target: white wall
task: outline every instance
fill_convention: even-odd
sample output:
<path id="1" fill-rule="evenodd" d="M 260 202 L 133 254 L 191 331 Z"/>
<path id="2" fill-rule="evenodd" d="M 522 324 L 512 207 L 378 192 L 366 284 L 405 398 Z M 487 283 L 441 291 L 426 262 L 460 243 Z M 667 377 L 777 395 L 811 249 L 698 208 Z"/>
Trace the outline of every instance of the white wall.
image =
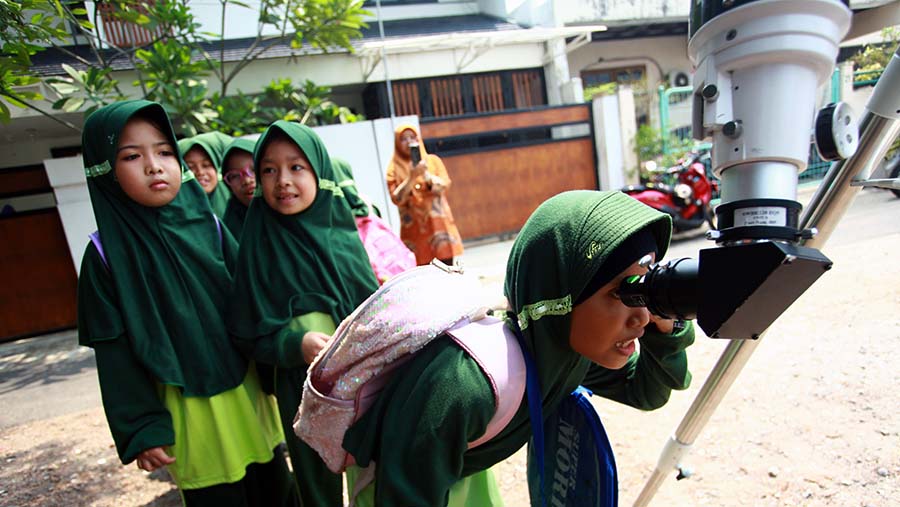
<path id="1" fill-rule="evenodd" d="M 644 0 L 640 1 L 626 0 L 562 0 L 565 4 L 565 8 L 559 10 L 563 16 L 561 20 L 564 23 L 587 23 L 600 22 L 607 23 L 619 21 L 662 19 L 669 21 L 680 19 L 685 19 L 689 16 L 691 2 L 683 0 Z"/>
<path id="2" fill-rule="evenodd" d="M 650 123 L 654 128 L 659 128 L 658 85 L 665 82 L 666 75 L 678 71 L 686 71 L 690 76 L 693 70 L 687 55 L 687 36 L 672 36 L 616 41 L 593 42 L 577 49 L 569 54 L 569 65 L 571 77 L 580 76 L 582 71 L 607 69 L 632 66 L 644 66 L 646 70 L 647 90 L 651 104 L 649 109 Z"/>
<path id="3" fill-rule="evenodd" d="M 381 210 L 383 219 L 387 220 L 393 230 L 399 234 L 400 221 L 397 209 L 389 197 L 385 178 L 387 166 L 392 157 L 394 148 L 394 128 L 399 125 L 410 124 L 419 127 L 418 116 L 405 116 L 349 124 L 318 127 L 314 129 L 323 140 L 330 155 L 346 159 L 352 166 L 358 189 L 375 205 Z"/>
<path id="4" fill-rule="evenodd" d="M 637 184 L 639 180 L 637 168 L 638 161 L 633 141 L 636 130 L 636 125 L 632 90 L 628 86 L 622 87 L 614 94 L 594 97 L 592 101 L 592 116 L 594 120 L 593 131 L 595 147 L 597 155 L 597 171 L 599 190 L 616 190 L 630 184 Z"/>
<path id="5" fill-rule="evenodd" d="M 654 86 L 663 80 L 666 74 L 677 70 L 691 72 L 692 67 L 687 54 L 687 36 L 671 36 L 617 41 L 599 41 L 582 46 L 569 54 L 569 64 L 571 75 L 576 78 L 582 71 L 621 67 L 633 65 L 645 65 L 647 70 L 648 83 Z"/>
<path id="6" fill-rule="evenodd" d="M 70 157 L 68 158 L 50 159 L 44 161 L 46 172 L 56 198 L 58 211 L 76 271 L 80 272 L 81 262 L 85 248 L 89 240 L 88 235 L 97 229 L 86 181 L 81 157 Z"/>
<path id="7" fill-rule="evenodd" d="M 430 17 L 454 16 L 478 13 L 478 2 L 473 0 L 441 0 L 436 4 L 383 6 L 381 10 L 382 20 L 412 19 Z M 242 0 L 248 7 L 229 3 L 224 12 L 224 34 L 227 39 L 237 39 L 257 36 L 260 0 Z M 188 4 L 195 19 L 200 25 L 199 31 L 220 35 L 223 31 L 223 10 L 220 2 L 207 0 L 191 0 Z M 373 15 L 365 18 L 370 25 L 377 23 L 376 7 L 366 7 Z M 273 25 L 266 25 L 263 35 L 273 35 L 280 33 Z M 93 19 L 95 1 L 86 2 L 89 19 Z M 99 28 L 102 34 L 102 22 Z"/>
<path id="8" fill-rule="evenodd" d="M 435 4 L 389 5 L 381 5 L 381 20 L 388 21 L 406 19 L 411 19 L 479 14 L 478 2 L 471 0 L 440 0 Z M 365 20 L 372 27 L 377 27 L 377 10 L 375 5 L 366 8 L 373 14 Z"/>
<path id="9" fill-rule="evenodd" d="M 73 131 L 73 135 L 66 135 L 62 137 L 55 137 L 45 138 L 41 133 L 37 133 L 38 138 L 25 140 L 13 138 L 9 143 L 0 143 L 0 152 L 2 156 L 0 160 L 0 172 L 5 168 L 10 168 L 40 164 L 45 160 L 51 158 L 51 148 L 81 145 L 81 136 Z"/>

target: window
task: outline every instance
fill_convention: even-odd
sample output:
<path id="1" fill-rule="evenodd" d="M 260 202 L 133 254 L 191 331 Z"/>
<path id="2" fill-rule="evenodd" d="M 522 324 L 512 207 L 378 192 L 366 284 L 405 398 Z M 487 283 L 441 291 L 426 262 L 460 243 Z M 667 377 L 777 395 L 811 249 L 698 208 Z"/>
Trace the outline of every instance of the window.
<path id="1" fill-rule="evenodd" d="M 504 109 L 502 87 L 501 79 L 499 75 L 488 75 L 484 76 L 476 76 L 472 78 L 473 92 L 473 96 L 475 103 L 475 108 L 476 112 L 481 112 L 500 111 Z"/>
<path id="2" fill-rule="evenodd" d="M 146 25 L 138 25 L 124 20 L 116 15 L 118 8 L 115 2 L 103 1 L 96 4 L 106 41 L 115 46 L 122 48 L 144 46 L 153 42 L 164 35 L 164 30 L 160 27 L 151 29 Z M 147 13 L 146 5 L 152 5 L 156 0 L 145 0 L 144 2 L 129 4 L 136 12 Z"/>
<path id="3" fill-rule="evenodd" d="M 444 117 L 522 109 L 546 105 L 543 75 L 541 68 L 517 71 L 507 71 L 392 82 L 392 89 L 396 115 L 417 115 L 424 118 L 431 117 Z M 367 104 L 377 100 L 377 112 L 374 108 L 367 110 L 367 116 L 374 117 L 387 116 L 386 99 L 371 89 L 365 93 Z"/>
<path id="4" fill-rule="evenodd" d="M 447 78 L 445 79 L 432 79 L 429 83 L 431 95 L 433 116 L 440 117 L 458 115 L 464 114 L 465 110 L 463 103 L 463 96 L 461 92 L 461 78 Z"/>
<path id="5" fill-rule="evenodd" d="M 398 83 L 393 83 L 393 92 L 395 104 L 395 110 L 396 114 L 401 116 L 412 115 L 416 115 L 421 116 L 420 100 L 417 83 L 411 82 L 400 82 Z"/>
<path id="6" fill-rule="evenodd" d="M 582 71 L 581 76 L 584 88 L 613 82 L 624 83 L 631 83 L 640 81 L 644 79 L 646 72 L 644 66 L 634 66 L 630 67 L 624 67 Z"/>
<path id="7" fill-rule="evenodd" d="M 544 97 L 544 89 L 542 77 L 540 73 L 536 71 L 525 71 L 523 72 L 512 72 L 510 76 L 513 83 L 513 87 L 515 103 L 515 108 L 524 108 L 533 107 L 546 104 Z"/>

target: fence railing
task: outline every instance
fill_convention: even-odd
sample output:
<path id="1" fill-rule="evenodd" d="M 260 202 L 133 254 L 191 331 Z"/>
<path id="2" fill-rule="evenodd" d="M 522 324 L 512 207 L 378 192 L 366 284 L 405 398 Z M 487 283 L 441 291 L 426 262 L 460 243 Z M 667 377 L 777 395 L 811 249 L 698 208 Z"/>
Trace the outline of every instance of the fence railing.
<path id="1" fill-rule="evenodd" d="M 855 71 L 853 74 L 853 87 L 857 88 L 865 86 L 874 86 L 878 81 L 883 73 L 883 69 L 877 69 L 873 70 Z"/>

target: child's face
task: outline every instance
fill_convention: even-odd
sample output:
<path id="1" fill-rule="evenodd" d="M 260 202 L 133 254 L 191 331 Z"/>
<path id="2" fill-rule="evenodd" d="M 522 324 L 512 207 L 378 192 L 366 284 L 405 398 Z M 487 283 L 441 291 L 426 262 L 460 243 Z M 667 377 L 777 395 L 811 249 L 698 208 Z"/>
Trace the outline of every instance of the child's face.
<path id="1" fill-rule="evenodd" d="M 643 335 L 644 329 L 651 317 L 647 309 L 643 307 L 636 308 L 625 306 L 617 295 L 617 290 L 622 280 L 628 276 L 645 274 L 647 270 L 636 262 L 572 310 L 569 344 L 571 348 L 583 356 L 608 369 L 618 369 L 623 367 L 636 348 L 636 340 Z"/>
<path id="2" fill-rule="evenodd" d="M 196 145 L 184 155 L 184 160 L 188 167 L 193 173 L 196 179 L 207 194 L 211 193 L 215 188 L 218 182 L 218 177 L 217 170 L 212 161 L 204 149 Z"/>
<path id="3" fill-rule="evenodd" d="M 223 178 L 226 183 L 240 202 L 245 206 L 249 206 L 252 197 L 256 188 L 256 181 L 254 173 L 252 154 L 242 150 L 233 150 L 229 155 L 223 169 Z"/>
<path id="4" fill-rule="evenodd" d="M 139 204 L 150 207 L 160 207 L 169 204 L 178 194 L 182 182 L 181 168 L 175 148 L 164 134 L 152 123 L 144 119 L 136 118 L 128 122 L 121 133 L 115 161 L 115 176 L 126 195 Z"/>
<path id="5" fill-rule="evenodd" d="M 266 144 L 260 163 L 260 183 L 262 187 L 262 193 L 266 203 L 274 210 L 284 215 L 292 215 L 303 211 L 310 207 L 315 199 L 317 190 L 317 178 L 312 166 L 305 155 L 296 144 L 287 139 L 277 137 Z"/>

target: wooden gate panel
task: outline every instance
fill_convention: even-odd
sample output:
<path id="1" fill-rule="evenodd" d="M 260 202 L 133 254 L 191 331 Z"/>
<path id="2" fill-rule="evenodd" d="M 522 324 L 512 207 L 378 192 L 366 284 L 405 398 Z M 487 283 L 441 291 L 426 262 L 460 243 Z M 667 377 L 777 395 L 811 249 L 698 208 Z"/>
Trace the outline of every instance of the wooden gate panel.
<path id="1" fill-rule="evenodd" d="M 454 217 L 463 238 L 467 240 L 511 233 L 519 230 L 536 207 L 549 197 L 564 191 L 578 189 L 597 189 L 598 185 L 594 163 L 593 142 L 589 139 L 580 138 L 506 149 L 489 150 L 481 152 L 442 157 L 453 183 L 448 197 Z"/>
<path id="2" fill-rule="evenodd" d="M 424 140 L 430 139 L 511 129 L 560 124 L 586 122 L 591 120 L 590 109 L 583 104 L 521 112 L 499 113 L 452 119 L 444 119 L 425 122 L 421 123 L 421 132 Z"/>
<path id="3" fill-rule="evenodd" d="M 0 286 L 0 341 L 76 326 L 76 294 L 77 278 L 58 213 L 56 208 L 1 218 L 0 219 L 0 278 L 3 282 Z"/>

